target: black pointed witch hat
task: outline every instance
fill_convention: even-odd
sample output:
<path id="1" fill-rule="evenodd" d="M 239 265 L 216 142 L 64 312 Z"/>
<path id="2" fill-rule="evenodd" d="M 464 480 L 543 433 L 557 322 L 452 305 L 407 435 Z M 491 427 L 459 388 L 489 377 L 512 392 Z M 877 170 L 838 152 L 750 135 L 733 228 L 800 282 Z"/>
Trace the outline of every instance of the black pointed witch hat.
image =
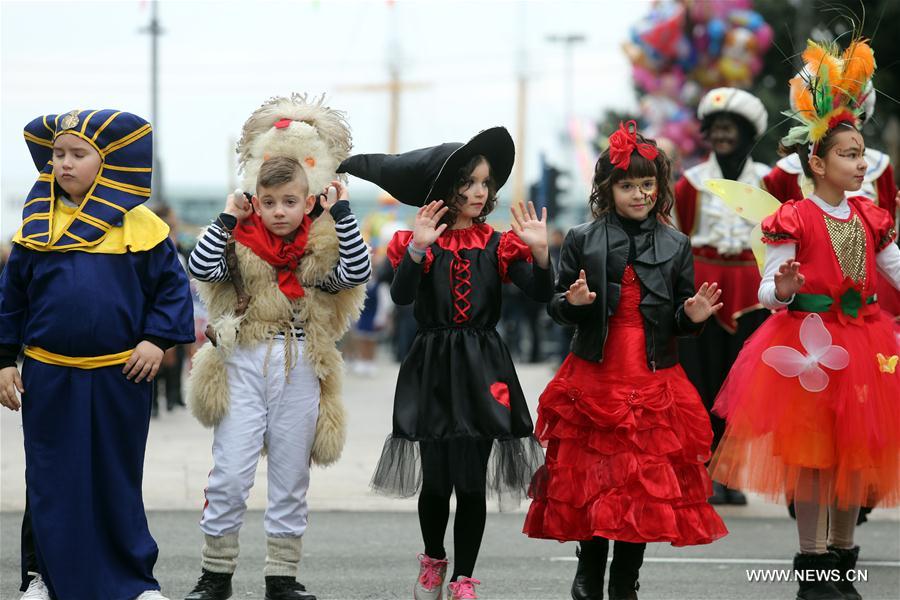
<path id="1" fill-rule="evenodd" d="M 337 169 L 337 173 L 348 173 L 376 184 L 402 203 L 414 206 L 422 206 L 448 192 L 456 174 L 473 156 L 482 155 L 488 160 L 498 190 L 507 182 L 513 166 L 515 155 L 514 143 L 506 128 L 498 126 L 482 131 L 465 143 L 447 143 L 398 154 L 357 154 L 343 161 Z"/>

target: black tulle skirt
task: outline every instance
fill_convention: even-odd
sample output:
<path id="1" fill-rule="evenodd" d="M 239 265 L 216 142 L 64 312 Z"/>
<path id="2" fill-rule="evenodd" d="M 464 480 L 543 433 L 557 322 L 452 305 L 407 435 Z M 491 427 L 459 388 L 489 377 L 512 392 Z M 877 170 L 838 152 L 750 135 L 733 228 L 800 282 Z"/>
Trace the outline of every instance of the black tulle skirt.
<path id="1" fill-rule="evenodd" d="M 432 478 L 423 476 L 423 469 L 436 468 L 437 455 L 444 463 L 441 468 L 457 491 L 470 492 L 482 491 L 489 496 L 498 498 L 502 508 L 517 504 L 525 497 L 531 477 L 544 461 L 543 450 L 533 434 L 533 423 L 507 348 L 494 328 L 441 328 L 419 331 L 408 355 L 401 365 L 394 400 L 393 431 L 386 441 L 371 484 L 376 492 L 395 497 L 409 497 L 428 487 Z M 437 481 L 432 485 L 443 486 L 446 481 Z"/>

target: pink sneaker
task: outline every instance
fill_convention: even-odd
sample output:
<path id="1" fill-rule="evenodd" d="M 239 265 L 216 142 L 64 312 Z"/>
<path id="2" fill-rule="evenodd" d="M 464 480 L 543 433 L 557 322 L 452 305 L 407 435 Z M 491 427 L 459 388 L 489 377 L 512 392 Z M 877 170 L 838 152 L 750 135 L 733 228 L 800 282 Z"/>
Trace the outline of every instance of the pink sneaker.
<path id="1" fill-rule="evenodd" d="M 435 559 L 421 553 L 417 557 L 420 563 L 420 571 L 414 589 L 414 600 L 441 600 L 442 594 L 442 587 L 446 574 L 448 563 L 448 559 Z"/>
<path id="2" fill-rule="evenodd" d="M 479 580 L 468 577 L 459 577 L 457 581 L 449 584 L 448 589 L 450 596 L 449 600 L 454 600 L 477 599 L 478 597 L 473 586 L 482 584 Z"/>

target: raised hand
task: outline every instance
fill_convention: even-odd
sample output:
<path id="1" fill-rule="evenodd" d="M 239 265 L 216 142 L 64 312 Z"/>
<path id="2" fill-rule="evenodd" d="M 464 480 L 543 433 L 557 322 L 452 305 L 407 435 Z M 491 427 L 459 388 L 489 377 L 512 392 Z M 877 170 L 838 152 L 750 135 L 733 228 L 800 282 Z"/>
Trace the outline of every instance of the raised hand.
<path id="1" fill-rule="evenodd" d="M 721 295 L 721 290 L 715 282 L 711 284 L 704 282 L 696 294 L 685 301 L 684 306 L 685 313 L 692 322 L 696 323 L 700 323 L 706 320 L 722 308 L 723 303 L 717 303 Z"/>
<path id="2" fill-rule="evenodd" d="M 229 194 L 226 200 L 224 212 L 235 217 L 240 221 L 250 216 L 253 210 L 250 201 L 248 201 L 242 190 L 236 189 L 233 193 Z"/>
<path id="3" fill-rule="evenodd" d="M 778 271 L 774 274 L 775 294 L 777 300 L 784 302 L 788 301 L 793 295 L 799 291 L 805 282 L 805 278 L 799 271 L 801 264 L 791 258 L 780 265 Z"/>
<path id="4" fill-rule="evenodd" d="M 512 205 L 510 209 L 512 217 L 512 231 L 528 246 L 539 266 L 546 268 L 549 263 L 549 247 L 546 224 L 547 218 L 546 207 L 542 209 L 540 218 L 538 218 L 533 202 L 528 202 L 527 210 L 523 203 L 517 202 Z"/>
<path id="5" fill-rule="evenodd" d="M 414 222 L 413 235 L 412 243 L 416 246 L 416 248 L 423 251 L 436 241 L 441 234 L 448 226 L 446 223 L 438 225 L 441 219 L 449 209 L 445 206 L 443 200 L 436 200 L 422 207 L 417 211 Z"/>
<path id="6" fill-rule="evenodd" d="M 579 274 L 579 278 L 572 284 L 564 295 L 568 303 L 574 306 L 578 306 L 587 305 L 593 303 L 596 298 L 596 292 L 590 291 L 587 284 L 585 271 L 582 269 Z"/>
<path id="7" fill-rule="evenodd" d="M 349 194 L 346 187 L 338 180 L 332 180 L 329 186 L 326 186 L 323 191 L 324 198 L 320 202 L 323 209 L 327 211 L 339 200 L 349 200 Z"/>

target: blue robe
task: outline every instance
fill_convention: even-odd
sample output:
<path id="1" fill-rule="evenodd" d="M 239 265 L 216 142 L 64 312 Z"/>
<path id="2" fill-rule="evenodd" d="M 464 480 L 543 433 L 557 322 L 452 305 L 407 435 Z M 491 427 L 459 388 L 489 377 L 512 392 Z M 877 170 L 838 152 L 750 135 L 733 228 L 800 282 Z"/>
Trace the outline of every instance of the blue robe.
<path id="1" fill-rule="evenodd" d="M 54 598 L 65 600 L 130 600 L 144 591 L 160 588 L 152 573 L 159 550 L 148 529 L 141 492 L 144 455 L 150 416 L 152 383 L 127 381 L 120 365 L 90 369 L 56 366 L 26 357 L 22 371 L 24 389 L 22 414 L 25 444 L 27 490 L 39 569 Z M 134 348 L 142 339 L 155 338 L 174 343 L 188 343 L 194 340 L 193 312 L 188 282 L 172 242 L 167 239 L 149 251 L 119 254 L 72 252 L 38 252 L 15 244 L 4 272 L 0 276 L 0 344 L 35 346 L 53 353 L 74 357 L 114 354 Z"/>

